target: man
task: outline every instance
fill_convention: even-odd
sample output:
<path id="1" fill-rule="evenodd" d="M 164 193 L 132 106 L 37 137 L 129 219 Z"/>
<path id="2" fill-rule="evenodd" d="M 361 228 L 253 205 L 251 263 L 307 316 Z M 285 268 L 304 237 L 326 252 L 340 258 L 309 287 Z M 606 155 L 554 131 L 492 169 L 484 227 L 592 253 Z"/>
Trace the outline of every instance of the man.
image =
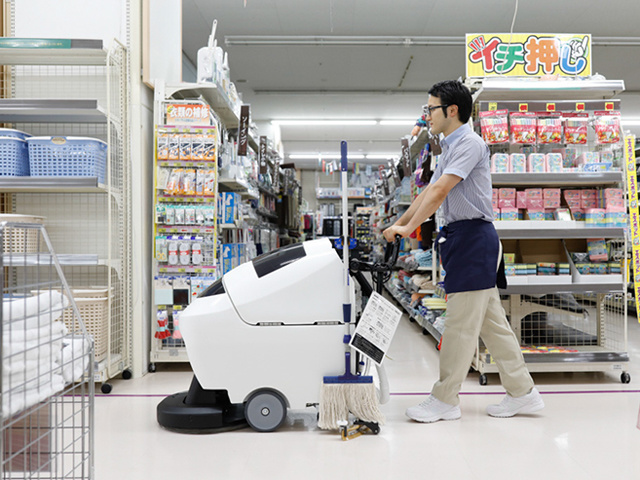
<path id="1" fill-rule="evenodd" d="M 496 285 L 501 246 L 493 224 L 492 193 L 489 152 L 487 145 L 468 125 L 473 103 L 469 90 L 458 81 L 446 81 L 434 85 L 429 91 L 428 104 L 424 107 L 426 118 L 433 134 L 444 134 L 441 143 L 443 151 L 430 183 L 395 224 L 382 232 L 389 242 L 397 235 L 407 237 L 424 221 L 435 213 L 441 205 L 445 224 L 436 241 L 446 275 L 444 281 L 448 300 L 446 322 L 440 352 L 440 376 L 428 398 L 418 405 L 407 409 L 406 415 L 415 421 L 429 423 L 441 420 L 454 420 L 460 418 L 459 391 L 468 371 L 480 336 L 495 360 L 507 395 L 501 403 L 487 407 L 488 414 L 495 417 L 511 417 L 519 413 L 530 413 L 543 409 L 544 403 L 525 365 L 518 341 L 506 318 Z"/>

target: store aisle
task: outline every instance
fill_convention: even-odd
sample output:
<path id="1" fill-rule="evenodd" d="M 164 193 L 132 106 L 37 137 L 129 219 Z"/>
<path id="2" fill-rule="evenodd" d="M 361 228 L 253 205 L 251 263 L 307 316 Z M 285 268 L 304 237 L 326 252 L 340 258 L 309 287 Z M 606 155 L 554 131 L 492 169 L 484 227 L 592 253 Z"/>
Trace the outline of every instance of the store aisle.
<path id="1" fill-rule="evenodd" d="M 503 419 L 490 418 L 485 412 L 486 405 L 499 401 L 503 392 L 496 375 L 489 375 L 489 385 L 480 387 L 477 373 L 471 373 L 463 386 L 461 402 L 462 418 L 457 421 L 418 425 L 404 416 L 404 409 L 422 400 L 437 377 L 438 355 L 432 338 L 420 334 L 418 326 L 409 322 L 404 316 L 387 359 L 392 395 L 390 402 L 382 407 L 388 419 L 378 436 L 367 435 L 343 443 L 338 434 L 318 430 L 315 425 L 315 409 L 293 412 L 279 432 L 258 434 L 249 429 L 213 435 L 182 435 L 163 430 L 155 420 L 155 408 L 164 396 L 188 388 L 192 374 L 186 365 L 159 366 L 158 372 L 139 379 L 114 381 L 113 394 L 96 397 L 96 480 L 127 479 L 212 479 L 216 480 L 273 479 L 363 479 L 432 478 L 461 480 L 478 478 L 511 479 L 636 479 L 640 468 L 640 431 L 636 427 L 640 405 L 640 326 L 635 318 L 629 317 L 630 384 L 623 385 L 614 373 L 535 374 L 534 378 L 547 406 L 540 414 Z"/>

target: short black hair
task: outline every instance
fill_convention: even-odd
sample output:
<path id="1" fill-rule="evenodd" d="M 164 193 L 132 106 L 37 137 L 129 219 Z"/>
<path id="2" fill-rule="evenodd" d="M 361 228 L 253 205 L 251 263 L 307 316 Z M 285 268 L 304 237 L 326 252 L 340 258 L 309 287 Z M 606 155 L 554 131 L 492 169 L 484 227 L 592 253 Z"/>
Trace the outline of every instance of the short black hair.
<path id="1" fill-rule="evenodd" d="M 458 105 L 458 115 L 459 119 L 463 124 L 468 122 L 472 111 L 473 100 L 469 89 L 459 81 L 450 80 L 440 82 L 432 86 L 428 93 L 434 97 L 438 97 L 443 105 Z M 444 114 L 447 115 L 445 109 Z"/>

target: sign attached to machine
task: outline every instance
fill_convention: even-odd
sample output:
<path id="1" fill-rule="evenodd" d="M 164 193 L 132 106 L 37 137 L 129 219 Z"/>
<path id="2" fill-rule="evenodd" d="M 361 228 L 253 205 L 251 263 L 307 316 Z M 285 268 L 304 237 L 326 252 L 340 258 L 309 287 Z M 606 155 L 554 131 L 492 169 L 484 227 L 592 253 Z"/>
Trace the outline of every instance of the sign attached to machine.
<path id="1" fill-rule="evenodd" d="M 505 34 L 466 34 L 466 77 L 483 77 L 499 75 L 529 77 L 547 75 L 572 76 L 590 76 L 592 68 L 591 53 L 591 34 Z"/>
<path id="2" fill-rule="evenodd" d="M 373 292 L 367 303 L 350 343 L 350 346 L 369 358 L 378 365 L 381 365 L 384 358 L 388 350 L 402 315 L 402 312 L 377 292 Z"/>

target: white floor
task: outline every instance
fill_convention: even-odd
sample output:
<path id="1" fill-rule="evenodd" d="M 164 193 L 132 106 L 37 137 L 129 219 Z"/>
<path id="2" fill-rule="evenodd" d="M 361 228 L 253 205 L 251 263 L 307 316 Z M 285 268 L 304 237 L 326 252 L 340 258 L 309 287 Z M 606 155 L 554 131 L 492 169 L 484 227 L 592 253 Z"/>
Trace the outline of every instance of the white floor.
<path id="1" fill-rule="evenodd" d="M 618 372 L 578 373 L 538 373 L 533 376 L 547 406 L 539 414 L 503 419 L 490 418 L 485 412 L 486 405 L 499 402 L 503 391 L 497 375 L 489 374 L 489 386 L 479 386 L 477 373 L 470 373 L 463 386 L 461 399 L 462 419 L 455 421 L 419 425 L 404 417 L 405 409 L 425 398 L 438 374 L 438 355 L 432 338 L 421 334 L 418 326 L 409 322 L 405 316 L 400 324 L 386 363 L 392 391 L 391 401 L 381 407 L 388 420 L 378 435 L 365 435 L 343 442 L 338 434 L 319 430 L 315 424 L 315 409 L 291 412 L 286 424 L 275 433 L 257 433 L 249 429 L 217 434 L 201 435 L 176 434 L 163 429 L 156 423 L 156 405 L 167 395 L 188 389 L 192 374 L 187 365 L 160 365 L 157 372 L 138 379 L 113 381 L 113 392 L 108 395 L 96 395 L 95 462 L 97 480 L 124 479 L 180 480 L 203 479 L 227 480 L 258 479 L 361 479 L 365 480 L 430 478 L 464 480 L 469 479 L 601 479 L 631 480 L 640 478 L 640 431 L 637 427 L 640 404 L 640 326 L 634 317 L 629 317 L 630 384 L 621 384 Z"/>

